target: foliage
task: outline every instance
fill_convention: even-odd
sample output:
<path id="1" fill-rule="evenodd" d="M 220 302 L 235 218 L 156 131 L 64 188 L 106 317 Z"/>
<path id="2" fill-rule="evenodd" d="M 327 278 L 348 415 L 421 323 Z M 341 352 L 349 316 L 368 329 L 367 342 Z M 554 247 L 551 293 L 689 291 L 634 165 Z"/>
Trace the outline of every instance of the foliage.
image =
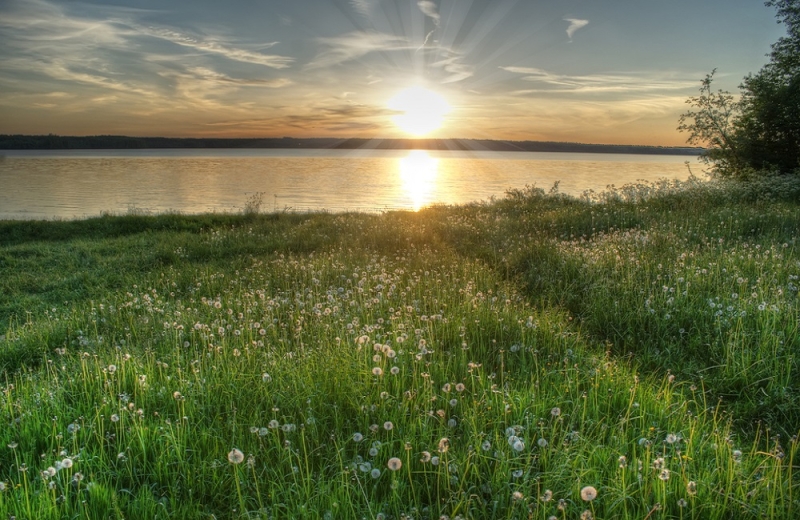
<path id="1" fill-rule="evenodd" d="M 693 108 L 680 116 L 678 130 L 689 132 L 688 144 L 707 146 L 701 157 L 704 162 L 713 166 L 713 173 L 719 177 L 731 177 L 742 171 L 746 161 L 740 154 L 740 139 L 737 133 L 736 120 L 740 113 L 741 105 L 729 92 L 721 90 L 712 91 L 712 80 L 716 69 L 702 81 L 699 95 L 688 99 L 686 103 Z"/>
<path id="2" fill-rule="evenodd" d="M 744 178 L 755 173 L 797 173 L 800 169 L 800 0 L 769 0 L 766 5 L 776 7 L 779 21 L 787 27 L 787 35 L 773 44 L 769 62 L 758 73 L 748 75 L 740 86 L 741 98 L 737 100 L 728 92 L 711 90 L 712 71 L 701 84 L 700 95 L 687 101 L 694 109 L 681 116 L 678 129 L 689 132 L 689 143 L 707 145 L 705 160 L 712 165 L 711 173 L 718 177 Z"/>

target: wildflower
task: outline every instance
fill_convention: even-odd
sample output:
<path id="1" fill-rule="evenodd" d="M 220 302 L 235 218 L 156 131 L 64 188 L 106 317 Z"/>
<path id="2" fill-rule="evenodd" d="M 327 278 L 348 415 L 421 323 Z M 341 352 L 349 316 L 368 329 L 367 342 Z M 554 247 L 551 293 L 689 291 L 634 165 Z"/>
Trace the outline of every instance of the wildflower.
<path id="1" fill-rule="evenodd" d="M 381 473 L 379 469 L 375 468 L 373 468 L 370 474 L 373 479 L 376 479 L 380 477 Z"/>
<path id="2" fill-rule="evenodd" d="M 548 443 L 546 439 L 542 438 L 540 438 L 539 440 L 538 438 L 537 444 L 540 448 L 544 448 L 547 447 Z"/>
<path id="3" fill-rule="evenodd" d="M 581 489 L 580 495 L 582 500 L 589 502 L 597 498 L 598 493 L 596 489 L 592 486 L 586 486 Z"/>
<path id="4" fill-rule="evenodd" d="M 400 370 L 401 369 L 397 366 L 393 366 L 390 370 L 391 375 L 395 375 L 399 374 Z"/>
<path id="5" fill-rule="evenodd" d="M 690 496 L 693 496 L 697 494 L 697 486 L 696 482 L 692 481 L 689 481 L 686 486 L 687 492 Z"/>
<path id="6" fill-rule="evenodd" d="M 62 460 L 60 464 L 62 468 L 68 469 L 72 467 L 73 463 L 72 459 L 71 459 L 67 457 Z"/>
<path id="7" fill-rule="evenodd" d="M 176 400 L 178 400 L 182 399 L 182 396 L 180 392 L 179 391 L 175 391 L 173 394 L 173 398 Z"/>
<path id="8" fill-rule="evenodd" d="M 669 444 L 674 444 L 676 441 L 677 443 L 678 438 L 675 434 L 671 433 L 667 435 L 665 441 Z"/>
<path id="9" fill-rule="evenodd" d="M 438 451 L 441 453 L 445 453 L 448 451 L 449 447 L 449 439 L 445 437 L 441 439 L 440 440 L 438 444 Z"/>
<path id="10" fill-rule="evenodd" d="M 380 376 L 383 374 L 383 370 L 379 367 L 374 367 L 372 370 L 372 374 L 376 376 Z"/>
<path id="11" fill-rule="evenodd" d="M 113 374 L 115 373 L 117 369 L 116 365 L 112 364 L 110 364 L 107 368 L 107 370 L 109 374 Z"/>
<path id="12" fill-rule="evenodd" d="M 517 439 L 512 446 L 512 447 L 515 451 L 520 452 L 524 450 L 525 449 L 525 445 L 523 441 L 521 439 Z"/>
<path id="13" fill-rule="evenodd" d="M 117 414 L 112 414 L 110 418 L 111 421 L 115 423 L 119 421 L 119 415 Z"/>
<path id="14" fill-rule="evenodd" d="M 589 510 L 584 510 L 581 514 L 580 519 L 583 520 L 593 520 L 593 516 L 591 511 Z"/>
<path id="15" fill-rule="evenodd" d="M 6 486 L 5 482 L 1 481 L 0 482 L 0 492 L 4 492 L 6 488 Z"/>
<path id="16" fill-rule="evenodd" d="M 565 511 L 566 510 L 567 504 L 566 500 L 562 498 L 558 500 L 557 508 L 561 511 Z"/>
<path id="17" fill-rule="evenodd" d="M 457 421 L 453 418 L 452 418 L 448 420 L 448 424 L 447 422 L 449 428 L 453 428 L 456 427 L 457 423 Z"/>
<path id="18" fill-rule="evenodd" d="M 402 466 L 402 462 L 399 458 L 395 457 L 393 457 L 388 460 L 387 466 L 390 470 L 395 471 L 399 470 Z"/>
<path id="19" fill-rule="evenodd" d="M 393 423 L 390 421 L 386 421 L 383 425 L 384 429 L 388 431 L 392 430 L 393 428 Z"/>
<path id="20" fill-rule="evenodd" d="M 512 472 L 512 477 L 516 479 L 516 478 L 520 478 L 524 473 L 523 470 L 519 469 Z"/>
<path id="21" fill-rule="evenodd" d="M 512 493 L 512 499 L 516 501 L 518 501 L 523 500 L 524 496 L 521 492 L 517 491 L 516 491 Z"/>
<path id="22" fill-rule="evenodd" d="M 462 383 L 457 383 L 455 386 L 455 390 L 460 393 L 464 391 L 465 389 L 465 385 Z"/>
<path id="23" fill-rule="evenodd" d="M 227 457 L 230 463 L 235 464 L 240 464 L 244 459 L 244 454 L 238 449 L 235 448 L 229 452 Z"/>
<path id="24" fill-rule="evenodd" d="M 437 456 L 435 456 L 431 458 L 431 464 L 435 466 L 438 466 L 440 462 L 440 458 Z"/>
<path id="25" fill-rule="evenodd" d="M 626 456 L 623 455 L 618 458 L 618 463 L 620 468 L 623 468 L 627 467 L 627 460 Z"/>
<path id="26" fill-rule="evenodd" d="M 356 432 L 353 436 L 353 441 L 359 443 L 357 442 L 361 442 L 363 440 L 363 436 L 360 432 Z"/>
<path id="27" fill-rule="evenodd" d="M 659 477 L 662 481 L 666 481 L 668 480 L 670 476 L 670 472 L 668 469 L 664 468 L 661 472 L 659 476 Z"/>
<path id="28" fill-rule="evenodd" d="M 551 490 L 547 489 L 544 493 L 540 498 L 543 502 L 548 502 L 552 500 L 553 494 Z"/>
<path id="29" fill-rule="evenodd" d="M 489 451 L 491 448 L 491 442 L 487 440 L 485 440 L 481 445 L 481 449 L 484 451 Z"/>
<path id="30" fill-rule="evenodd" d="M 271 382 L 272 378 L 269 373 L 263 373 L 262 376 L 262 382 L 267 383 Z"/>
<path id="31" fill-rule="evenodd" d="M 431 456 L 430 452 L 426 451 L 423 451 L 421 455 L 420 462 L 425 463 L 430 462 L 431 460 Z"/>
<path id="32" fill-rule="evenodd" d="M 551 409 L 551 416 L 556 417 L 560 416 L 561 412 L 561 410 L 559 407 L 555 407 Z"/>
<path id="33" fill-rule="evenodd" d="M 680 508 L 684 508 L 687 507 L 688 504 L 686 500 L 682 498 L 678 500 L 677 504 Z"/>
<path id="34" fill-rule="evenodd" d="M 268 423 L 268 428 L 273 429 L 277 429 L 280 425 L 278 421 L 274 419 Z"/>

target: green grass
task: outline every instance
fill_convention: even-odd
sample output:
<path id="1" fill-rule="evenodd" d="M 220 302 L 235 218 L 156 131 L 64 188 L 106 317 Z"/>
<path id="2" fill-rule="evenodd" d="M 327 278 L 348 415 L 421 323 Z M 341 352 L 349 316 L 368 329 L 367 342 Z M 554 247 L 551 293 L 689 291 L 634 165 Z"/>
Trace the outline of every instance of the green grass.
<path id="1" fill-rule="evenodd" d="M 74 222 L 0 222 L 0 369 L 3 375 L 0 397 L 0 515 L 20 518 L 589 518 L 796 518 L 800 511 L 797 469 L 800 404 L 798 368 L 800 184 L 790 178 L 766 180 L 758 185 L 668 184 L 641 186 L 576 200 L 529 187 L 490 203 L 381 214 L 178 215 L 105 217 Z M 588 502 L 581 496 L 591 485 L 598 497 Z"/>

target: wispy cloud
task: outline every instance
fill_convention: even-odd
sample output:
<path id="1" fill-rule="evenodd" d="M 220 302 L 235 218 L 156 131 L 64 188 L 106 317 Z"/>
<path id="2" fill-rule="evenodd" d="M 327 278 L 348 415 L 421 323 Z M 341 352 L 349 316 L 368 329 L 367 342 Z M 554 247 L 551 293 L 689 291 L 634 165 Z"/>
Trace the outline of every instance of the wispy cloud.
<path id="1" fill-rule="evenodd" d="M 291 85 L 292 81 L 287 78 L 266 79 L 246 78 L 235 78 L 204 67 L 195 67 L 186 70 L 193 76 L 194 79 L 216 83 L 223 85 L 248 86 L 252 86 L 270 88 L 280 88 L 286 86 Z"/>
<path id="2" fill-rule="evenodd" d="M 174 29 L 165 27 L 141 26 L 131 26 L 141 34 L 164 40 L 180 46 L 187 47 L 198 51 L 220 55 L 231 60 L 247 63 L 251 63 L 277 69 L 282 69 L 288 67 L 293 63 L 294 59 L 290 57 L 278 55 L 264 54 L 236 46 L 215 37 L 202 37 L 190 35 Z M 266 42 L 258 46 L 265 49 L 275 46 L 279 42 Z"/>
<path id="3" fill-rule="evenodd" d="M 369 31 L 355 31 L 335 37 L 319 38 L 316 40 L 325 47 L 306 67 L 315 68 L 333 65 L 356 59 L 375 51 L 399 51 L 413 48 L 406 39 L 388 34 Z"/>
<path id="4" fill-rule="evenodd" d="M 350 4 L 356 12 L 367 18 L 371 17 L 372 5 L 371 0 L 350 0 Z"/>
<path id="5" fill-rule="evenodd" d="M 441 68 L 449 74 L 442 82 L 443 84 L 459 82 L 468 78 L 474 75 L 474 67 L 457 62 L 461 57 L 455 56 L 431 64 L 431 66 Z"/>
<path id="6" fill-rule="evenodd" d="M 589 20 L 578 19 L 572 18 L 564 18 L 564 20 L 570 24 L 566 30 L 568 36 L 571 41 L 576 31 L 584 27 L 589 24 Z"/>
<path id="7" fill-rule="evenodd" d="M 441 19 L 438 9 L 436 5 L 433 1 L 427 0 L 421 0 L 417 2 L 417 4 L 420 10 L 427 16 L 432 19 L 437 27 L 440 25 Z"/>
<path id="8" fill-rule="evenodd" d="M 511 94 L 520 95 L 525 95 L 537 93 L 556 93 L 579 94 L 681 90 L 695 86 L 696 81 L 667 78 L 660 74 L 648 73 L 631 74 L 569 75 L 555 74 L 538 68 L 509 66 L 500 68 L 505 71 L 523 75 L 522 80 L 539 84 L 538 88 L 516 90 Z"/>

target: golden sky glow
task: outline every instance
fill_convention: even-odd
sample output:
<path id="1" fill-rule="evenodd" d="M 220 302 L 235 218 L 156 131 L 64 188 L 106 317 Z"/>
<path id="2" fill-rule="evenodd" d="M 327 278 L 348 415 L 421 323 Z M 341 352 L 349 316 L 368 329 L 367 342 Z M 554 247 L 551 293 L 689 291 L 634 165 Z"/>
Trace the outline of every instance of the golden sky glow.
<path id="1" fill-rule="evenodd" d="M 259 137 L 346 137 L 391 138 L 424 135 L 428 137 L 533 140 L 664 145 L 683 145 L 686 137 L 676 131 L 678 117 L 708 71 L 718 68 L 715 84 L 734 91 L 744 75 L 763 66 L 770 44 L 785 32 L 775 21 L 773 10 L 754 0 L 675 0 L 668 2 L 573 0 L 318 0 L 288 1 L 136 0 L 3 0 L 0 9 L 0 133 L 21 134 Z M 446 102 L 433 100 L 434 92 Z"/>

